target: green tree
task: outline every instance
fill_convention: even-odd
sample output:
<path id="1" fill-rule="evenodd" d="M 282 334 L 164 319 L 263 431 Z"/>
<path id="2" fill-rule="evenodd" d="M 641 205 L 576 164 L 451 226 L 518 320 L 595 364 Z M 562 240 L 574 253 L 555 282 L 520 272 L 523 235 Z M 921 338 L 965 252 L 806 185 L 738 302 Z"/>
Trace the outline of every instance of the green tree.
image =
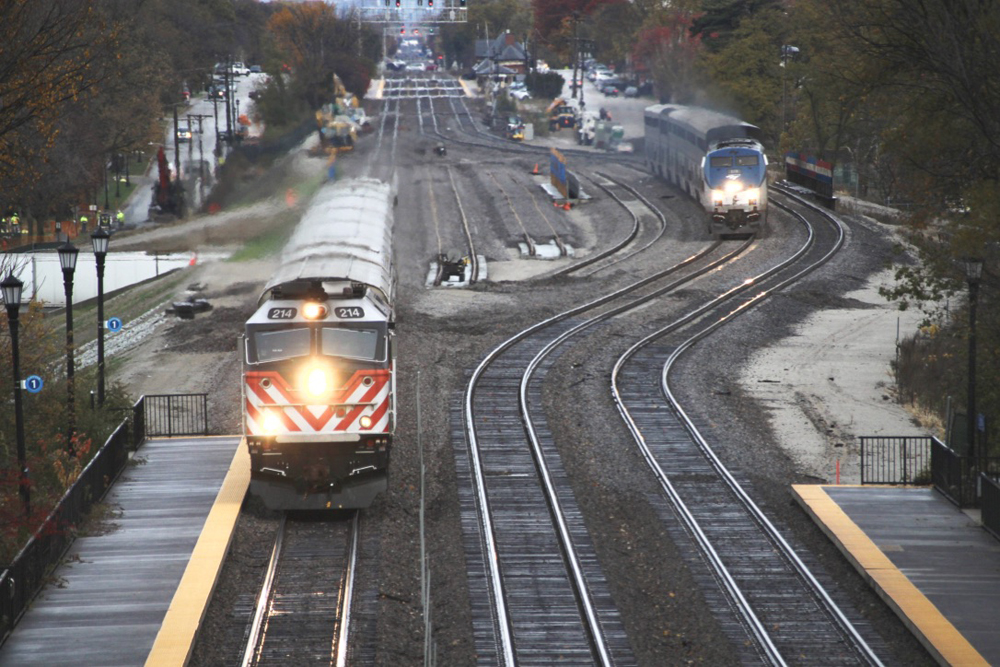
<path id="1" fill-rule="evenodd" d="M 714 51 L 703 51 L 702 63 L 711 82 L 710 93 L 713 105 L 730 110 L 743 119 L 759 126 L 775 141 L 780 133 L 781 69 L 780 64 L 781 37 L 778 33 L 779 13 L 773 10 L 759 11 L 744 18 L 721 47 Z"/>

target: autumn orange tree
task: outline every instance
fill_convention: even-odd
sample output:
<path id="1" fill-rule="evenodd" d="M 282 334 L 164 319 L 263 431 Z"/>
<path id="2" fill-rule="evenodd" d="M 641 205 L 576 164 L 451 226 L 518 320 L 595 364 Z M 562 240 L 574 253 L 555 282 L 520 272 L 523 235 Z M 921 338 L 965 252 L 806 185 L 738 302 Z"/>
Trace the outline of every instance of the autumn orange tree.
<path id="1" fill-rule="evenodd" d="M 655 90 L 661 99 L 676 103 L 689 104 L 695 101 L 700 88 L 696 66 L 701 48 L 701 36 L 691 34 L 691 27 L 698 14 L 693 8 L 685 9 L 672 6 L 669 10 L 653 13 L 648 17 L 644 27 L 635 38 L 632 55 L 635 61 L 644 63 L 655 84 Z"/>
<path id="2" fill-rule="evenodd" d="M 269 20 L 267 25 L 283 63 L 288 69 L 295 83 L 295 91 L 314 109 L 331 100 L 333 92 L 333 73 L 338 74 L 347 89 L 361 99 L 366 92 L 374 69 L 371 54 L 364 58 L 357 56 L 359 43 L 377 46 L 370 40 L 363 39 L 353 21 L 338 18 L 334 7 L 325 3 L 285 4 Z"/>

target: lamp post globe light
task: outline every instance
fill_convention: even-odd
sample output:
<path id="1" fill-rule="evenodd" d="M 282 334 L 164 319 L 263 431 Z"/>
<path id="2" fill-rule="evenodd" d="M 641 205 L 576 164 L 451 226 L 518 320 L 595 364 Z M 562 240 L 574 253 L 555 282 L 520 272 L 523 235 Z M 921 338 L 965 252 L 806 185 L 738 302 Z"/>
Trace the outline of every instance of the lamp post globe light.
<path id="1" fill-rule="evenodd" d="M 68 240 L 58 248 L 58 254 L 63 275 L 66 304 L 66 370 L 67 392 L 67 450 L 71 455 L 75 454 L 73 440 L 75 433 L 75 401 L 74 378 L 73 304 L 72 300 L 73 280 L 79 251 L 77 247 Z"/>
<path id="2" fill-rule="evenodd" d="M 23 283 L 10 272 L 7 277 L 0 283 L 7 313 L 12 344 L 12 369 L 13 373 L 17 459 L 20 472 L 19 477 L 19 489 L 25 508 L 25 516 L 30 515 L 30 489 L 28 485 L 28 472 L 26 460 L 19 358 L 18 323 Z"/>
<path id="3" fill-rule="evenodd" d="M 109 247 L 110 236 L 106 230 L 99 226 L 91 236 L 92 243 L 96 261 L 97 279 L 97 307 L 98 329 L 97 333 L 98 375 L 98 386 L 97 403 L 99 407 L 103 406 L 105 393 L 104 360 L 104 321 L 103 286 L 105 259 Z"/>
<path id="4" fill-rule="evenodd" d="M 977 451 L 976 434 L 976 383 L 975 379 L 976 371 L 976 314 L 978 295 L 978 288 L 982 275 L 983 259 L 974 257 L 969 257 L 964 259 L 966 278 L 969 288 L 969 327 L 968 376 L 967 411 L 967 436 L 969 447 L 969 456 L 978 464 L 977 456 L 982 454 Z"/>

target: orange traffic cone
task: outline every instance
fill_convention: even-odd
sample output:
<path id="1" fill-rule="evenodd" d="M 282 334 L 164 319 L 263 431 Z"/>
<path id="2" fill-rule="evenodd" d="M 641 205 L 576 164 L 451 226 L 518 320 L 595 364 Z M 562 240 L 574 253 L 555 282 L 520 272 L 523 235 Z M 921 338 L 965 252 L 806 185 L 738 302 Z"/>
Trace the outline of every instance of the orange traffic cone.
<path id="1" fill-rule="evenodd" d="M 531 175 L 539 175 L 540 173 L 538 163 L 535 163 L 533 170 L 531 171 Z"/>
<path id="2" fill-rule="evenodd" d="M 567 202 L 566 202 L 563 207 L 563 209 L 567 211 L 571 210 L 572 206 L 571 203 Z"/>

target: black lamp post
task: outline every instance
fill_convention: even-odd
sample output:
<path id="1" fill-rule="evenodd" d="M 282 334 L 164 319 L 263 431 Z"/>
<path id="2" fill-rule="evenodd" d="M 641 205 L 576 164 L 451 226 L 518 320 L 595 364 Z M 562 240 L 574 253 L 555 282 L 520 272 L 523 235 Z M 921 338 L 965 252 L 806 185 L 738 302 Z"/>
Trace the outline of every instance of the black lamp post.
<path id="1" fill-rule="evenodd" d="M 18 324 L 23 282 L 16 278 L 13 273 L 9 273 L 7 277 L 0 283 L 7 312 L 12 343 L 12 365 L 13 373 L 17 455 L 20 472 L 19 483 L 19 490 L 25 506 L 25 516 L 30 515 L 30 489 L 28 485 L 28 470 L 26 460 L 19 358 Z"/>
<path id="2" fill-rule="evenodd" d="M 73 279 L 79 251 L 75 245 L 68 241 L 58 248 L 58 252 L 63 275 L 66 304 L 66 370 L 67 392 L 67 450 L 71 455 L 75 454 L 73 440 L 75 433 L 75 402 L 74 379 L 74 354 L 72 302 Z"/>
<path id="3" fill-rule="evenodd" d="M 103 406 L 105 393 L 104 352 L 104 322 L 103 283 L 106 254 L 108 250 L 110 235 L 100 226 L 91 236 L 96 261 L 97 277 L 97 292 L 98 324 L 97 340 L 98 346 L 98 387 L 97 402 L 99 407 Z"/>
<path id="4" fill-rule="evenodd" d="M 968 355 L 969 365 L 968 371 L 967 418 L 967 428 L 969 448 L 969 454 L 975 461 L 978 453 L 976 443 L 976 408 L 975 385 L 976 357 L 976 311 L 978 296 L 978 288 L 982 273 L 983 265 L 983 259 L 970 257 L 964 260 L 967 281 L 969 288 L 969 351 Z"/>

